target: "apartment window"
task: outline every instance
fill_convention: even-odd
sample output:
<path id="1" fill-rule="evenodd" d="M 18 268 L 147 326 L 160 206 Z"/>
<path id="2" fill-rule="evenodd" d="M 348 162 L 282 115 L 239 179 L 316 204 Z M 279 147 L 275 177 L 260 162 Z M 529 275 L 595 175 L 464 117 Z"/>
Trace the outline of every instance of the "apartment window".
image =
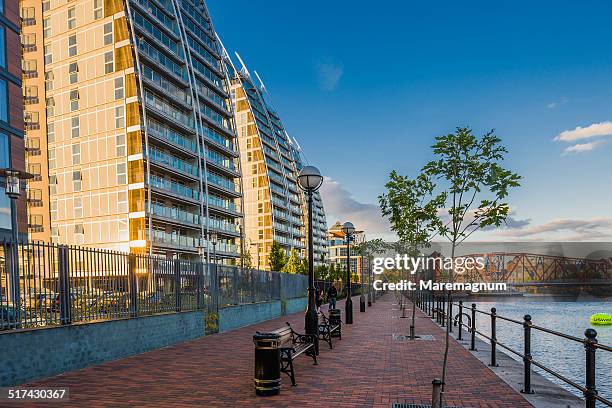
<path id="1" fill-rule="evenodd" d="M 80 171 L 74 171 L 72 175 L 73 189 L 74 192 L 80 192 L 82 187 L 82 176 Z"/>
<path id="2" fill-rule="evenodd" d="M 33 7 L 22 7 L 21 10 L 21 18 L 24 20 L 28 20 L 35 19 L 35 8 Z"/>
<path id="3" fill-rule="evenodd" d="M 8 103 L 7 82 L 1 78 L 0 83 L 0 120 L 7 122 L 8 120 Z"/>
<path id="4" fill-rule="evenodd" d="M 70 105 L 71 111 L 75 111 L 79 109 L 79 93 L 78 89 L 74 89 L 70 90 Z"/>
<path id="5" fill-rule="evenodd" d="M 48 45 L 44 46 L 44 58 L 45 64 L 50 64 L 53 62 L 53 58 L 50 45 L 49 47 Z"/>
<path id="6" fill-rule="evenodd" d="M 77 55 L 77 40 L 76 35 L 73 35 L 69 37 L 69 41 L 68 42 L 69 46 L 68 50 L 69 52 L 69 56 L 72 57 Z"/>
<path id="7" fill-rule="evenodd" d="M 82 198 L 80 197 L 74 197 L 73 206 L 74 214 L 74 218 L 78 218 L 83 217 L 83 213 Z"/>
<path id="8" fill-rule="evenodd" d="M 25 74 L 34 73 L 38 72 L 37 71 L 37 60 L 23 60 L 22 58 L 22 70 L 23 70 Z M 3 53 L 0 53 L 0 58 L 2 58 Z M 3 44 L 4 43 L 0 43 L 1 44 Z"/>
<path id="9" fill-rule="evenodd" d="M 45 74 L 45 89 L 46 91 L 50 91 L 53 90 L 53 84 L 54 76 L 53 71 L 46 71 Z"/>
<path id="10" fill-rule="evenodd" d="M 54 123 L 48 123 L 47 126 L 47 140 L 50 144 L 51 143 L 55 142 L 55 138 Z"/>
<path id="11" fill-rule="evenodd" d="M 114 23 L 110 22 L 104 25 L 104 45 L 109 45 L 113 43 L 113 24 Z"/>
<path id="12" fill-rule="evenodd" d="M 57 219 L 57 215 L 58 211 L 57 206 L 57 201 L 50 201 L 50 215 L 51 221 L 56 221 Z"/>
<path id="13" fill-rule="evenodd" d="M 120 134 L 116 136 L 116 152 L 117 156 L 125 156 L 126 152 L 126 139 L 125 134 Z"/>
<path id="14" fill-rule="evenodd" d="M 123 99 L 124 97 L 124 78 L 122 77 L 117 77 L 119 78 L 115 78 L 115 99 Z"/>
<path id="15" fill-rule="evenodd" d="M 54 116 L 54 110 L 55 104 L 53 96 L 48 98 L 46 98 L 46 110 L 47 116 Z"/>
<path id="16" fill-rule="evenodd" d="M 40 181 L 41 179 L 41 164 L 39 163 L 29 163 L 28 166 L 28 172 L 32 174 L 34 176 L 33 181 Z"/>
<path id="17" fill-rule="evenodd" d="M 120 106 L 115 108 L 115 126 L 118 130 L 118 128 L 123 128 L 125 125 L 125 118 L 124 107 Z"/>
<path id="18" fill-rule="evenodd" d="M 50 0 L 44 0 L 42 4 L 42 9 L 44 13 L 50 9 Z"/>
<path id="19" fill-rule="evenodd" d="M 72 138 L 75 138 L 80 136 L 80 118 L 77 116 L 71 118 L 71 134 Z"/>
<path id="20" fill-rule="evenodd" d="M 72 7 L 68 9 L 68 29 L 74 29 L 76 26 L 76 16 L 75 9 L 76 8 Z"/>
<path id="21" fill-rule="evenodd" d="M 126 163 L 117 163 L 117 183 L 120 184 L 127 184 L 127 168 Z"/>
<path id="22" fill-rule="evenodd" d="M 73 62 L 69 64 L 69 76 L 70 84 L 74 84 L 74 83 L 78 82 L 78 64 L 77 62 Z"/>
<path id="23" fill-rule="evenodd" d="M 113 51 L 111 51 L 104 54 L 104 63 L 105 73 L 108 74 L 113 72 L 114 70 L 114 62 Z"/>
<path id="24" fill-rule="evenodd" d="M 94 0 L 94 19 L 99 19 L 103 17 L 103 1 L 101 0 Z"/>
<path id="25" fill-rule="evenodd" d="M 55 148 L 49 148 L 48 151 L 48 166 L 50 170 L 52 170 L 56 168 L 56 153 Z"/>
<path id="26" fill-rule="evenodd" d="M 72 147 L 72 163 L 73 165 L 77 165 L 80 164 L 81 153 L 80 144 L 73 144 Z"/>
<path id="27" fill-rule="evenodd" d="M 53 175 L 50 175 L 49 178 L 49 186 L 50 194 L 55 195 L 53 194 L 57 194 L 57 176 Z"/>
<path id="28" fill-rule="evenodd" d="M 45 18 L 43 21 L 43 34 L 44 38 L 47 38 L 51 36 L 51 31 L 50 18 Z"/>
<path id="29" fill-rule="evenodd" d="M 123 191 L 119 191 L 118 194 L 117 200 L 118 212 L 123 213 L 127 212 L 128 210 L 128 197 L 127 192 Z"/>
<path id="30" fill-rule="evenodd" d="M 83 224 L 75 224 L 74 229 L 74 233 L 77 234 L 84 234 L 84 229 Z"/>

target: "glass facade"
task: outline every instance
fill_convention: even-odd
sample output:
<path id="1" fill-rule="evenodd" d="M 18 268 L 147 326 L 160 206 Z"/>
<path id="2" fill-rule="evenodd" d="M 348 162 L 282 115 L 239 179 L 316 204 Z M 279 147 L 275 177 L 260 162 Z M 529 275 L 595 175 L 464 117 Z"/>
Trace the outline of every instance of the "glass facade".
<path id="1" fill-rule="evenodd" d="M 245 66 L 237 70 L 227 55 L 227 63 L 231 78 L 231 93 L 238 131 L 243 178 L 245 225 L 245 238 L 248 244 L 253 264 L 261 268 L 269 269 L 269 255 L 274 242 L 279 243 L 289 255 L 291 249 L 295 248 L 302 257 L 306 255 L 306 205 L 304 195 L 297 185 L 297 176 L 302 166 L 300 154 L 285 129 L 278 115 L 272 106 L 263 86 L 256 86 Z M 323 208 L 320 196 L 316 193 L 314 205 L 314 232 L 315 262 L 320 262 L 325 250 L 325 238 L 326 226 Z"/>
<path id="2" fill-rule="evenodd" d="M 34 25 L 40 30 L 36 38 L 44 38 L 36 64 L 38 93 L 45 108 L 31 111 L 32 124 L 36 117 L 41 125 L 28 127 L 40 141 L 41 182 L 48 184 L 48 208 L 40 211 L 50 213 L 49 236 L 52 241 L 193 259 L 211 251 L 206 238 L 212 231 L 218 234 L 217 256 L 228 261 L 239 257 L 236 245 L 241 217 L 240 166 L 230 105 L 228 84 L 217 41 L 205 5 L 199 1 L 185 0 L 109 0 L 96 3 L 86 0 L 74 0 L 69 2 L 51 1 Z M 32 215 L 39 210 L 30 205 Z"/>

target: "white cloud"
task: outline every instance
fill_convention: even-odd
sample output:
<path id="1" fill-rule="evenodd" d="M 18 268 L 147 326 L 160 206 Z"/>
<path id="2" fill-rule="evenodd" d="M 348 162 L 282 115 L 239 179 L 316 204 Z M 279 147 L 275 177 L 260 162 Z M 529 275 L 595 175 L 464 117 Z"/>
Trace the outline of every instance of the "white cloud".
<path id="1" fill-rule="evenodd" d="M 559 100 L 548 104 L 547 107 L 549 109 L 554 109 L 559 106 L 565 104 L 569 102 L 569 98 L 565 97 L 561 97 Z"/>
<path id="2" fill-rule="evenodd" d="M 320 190 L 329 226 L 333 225 L 338 219 L 342 222 L 346 221 L 350 221 L 354 223 L 357 229 L 365 231 L 367 239 L 378 238 L 382 238 L 388 240 L 395 240 L 398 238 L 391 232 L 389 223 L 382 217 L 380 209 L 378 205 L 359 202 L 338 182 L 329 177 L 325 177 L 324 182 Z"/>
<path id="3" fill-rule="evenodd" d="M 590 125 L 586 127 L 581 127 L 579 126 L 572 130 L 566 130 L 562 132 L 553 139 L 556 141 L 573 142 L 584 139 L 587 139 L 604 136 L 612 136 L 612 122 L 608 121 L 596 123 Z"/>
<path id="4" fill-rule="evenodd" d="M 592 151 L 601 146 L 605 144 L 606 142 L 602 140 L 598 140 L 592 142 L 575 144 L 564 149 L 563 154 L 576 153 L 582 153 Z"/>
<path id="5" fill-rule="evenodd" d="M 315 66 L 320 87 L 325 91 L 332 91 L 336 88 L 344 73 L 344 68 L 342 64 L 337 62 L 329 61 L 318 61 Z"/>
<path id="6" fill-rule="evenodd" d="M 512 230 L 500 231 L 497 235 L 510 238 L 532 239 L 543 240 L 578 241 L 594 241 L 612 238 L 612 217 L 599 217 L 588 219 L 555 219 L 545 223 Z"/>

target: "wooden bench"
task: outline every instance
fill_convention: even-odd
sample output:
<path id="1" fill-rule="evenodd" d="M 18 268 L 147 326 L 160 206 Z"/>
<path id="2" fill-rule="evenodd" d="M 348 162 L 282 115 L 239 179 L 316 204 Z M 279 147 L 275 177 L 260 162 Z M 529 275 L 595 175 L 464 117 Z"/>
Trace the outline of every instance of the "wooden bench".
<path id="1" fill-rule="evenodd" d="M 324 341 L 329 344 L 330 349 L 333 349 L 332 337 L 337 337 L 341 340 L 342 331 L 341 330 L 341 322 L 336 323 L 332 324 L 327 316 L 321 311 L 319 314 L 319 323 L 318 327 L 319 339 Z"/>
<path id="2" fill-rule="evenodd" d="M 271 332 L 279 335 L 281 345 L 280 349 L 281 353 L 281 371 L 288 375 L 291 380 L 292 386 L 296 386 L 295 377 L 295 372 L 293 362 L 296 358 L 302 355 L 310 356 L 314 360 L 314 365 L 318 365 L 316 356 L 318 340 L 315 335 L 301 334 L 294 331 L 290 324 L 286 323 L 287 327 L 280 328 Z"/>

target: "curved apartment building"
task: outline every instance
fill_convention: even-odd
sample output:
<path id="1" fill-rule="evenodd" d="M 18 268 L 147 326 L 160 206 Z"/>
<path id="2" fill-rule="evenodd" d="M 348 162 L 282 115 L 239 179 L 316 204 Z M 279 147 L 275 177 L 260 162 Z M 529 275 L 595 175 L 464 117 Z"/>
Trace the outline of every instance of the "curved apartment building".
<path id="1" fill-rule="evenodd" d="M 30 230 L 32 239 L 50 239 L 55 242 L 186 258 L 196 257 L 213 250 L 206 239 L 212 231 L 218 235 L 217 256 L 228 260 L 240 256 L 236 245 L 240 236 L 239 224 L 242 217 L 239 156 L 229 94 L 229 82 L 218 41 L 204 2 L 194 0 L 21 0 L 22 9 L 27 8 L 31 21 L 24 31 L 32 34 L 28 39 L 39 50 L 29 70 L 37 74 L 23 78 L 25 87 L 36 87 L 36 98 L 26 105 L 26 119 L 35 117 L 40 126 L 27 128 L 28 145 L 38 145 L 40 154 L 28 156 L 28 169 L 38 171 L 38 184 L 32 183 L 29 191 L 42 199 L 30 202 L 30 214 L 48 214 L 48 219 L 40 216 L 40 225 Z"/>
<path id="2" fill-rule="evenodd" d="M 306 251 L 306 208 L 305 197 L 297 184 L 297 175 L 302 167 L 302 160 L 298 148 L 288 135 L 278 115 L 270 103 L 262 85 L 257 86 L 245 66 L 239 70 L 234 67 L 226 52 L 226 58 L 231 84 L 231 95 L 234 106 L 239 140 L 243 185 L 245 225 L 244 229 L 245 245 L 249 246 L 254 266 L 269 270 L 269 255 L 274 241 L 280 243 L 289 255 L 291 248 L 296 248 L 303 257 Z M 315 196 L 313 218 L 313 241 L 315 252 L 315 262 L 319 263 L 326 252 L 326 224 L 322 201 L 317 192 Z"/>

